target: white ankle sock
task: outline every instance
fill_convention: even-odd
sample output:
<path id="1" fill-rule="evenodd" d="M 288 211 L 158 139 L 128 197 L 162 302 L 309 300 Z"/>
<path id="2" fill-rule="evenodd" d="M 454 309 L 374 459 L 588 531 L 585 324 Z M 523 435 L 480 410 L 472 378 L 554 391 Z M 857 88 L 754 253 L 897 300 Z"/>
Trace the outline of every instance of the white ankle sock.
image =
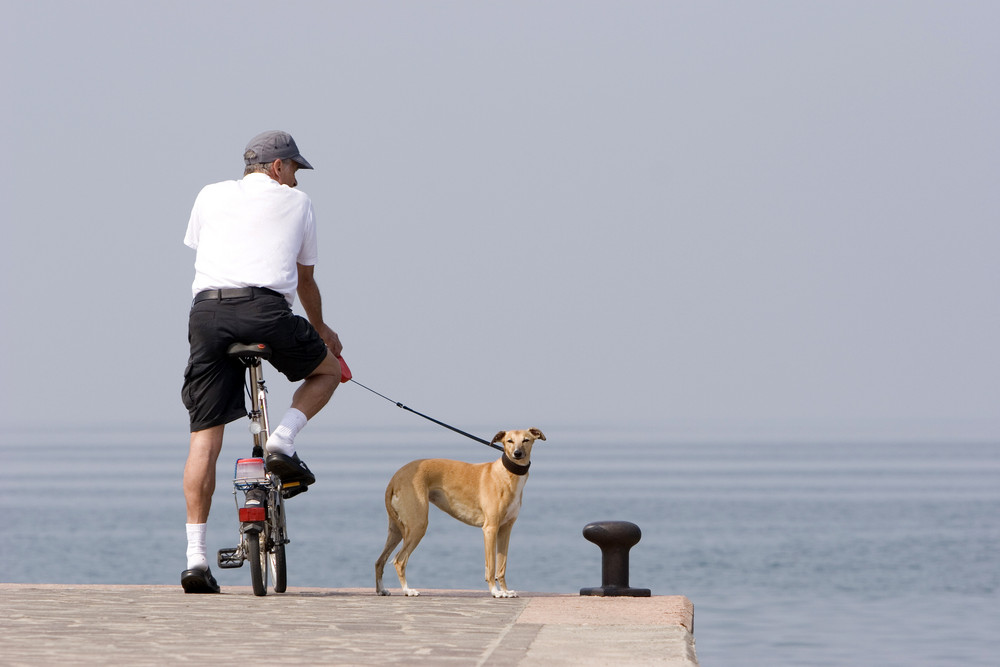
<path id="1" fill-rule="evenodd" d="M 207 524 L 186 524 L 187 541 L 188 543 L 186 555 L 187 557 L 187 569 L 203 569 L 207 570 L 209 566 L 206 553 L 206 534 Z"/>
<path id="2" fill-rule="evenodd" d="M 304 413 L 294 408 L 289 408 L 281 422 L 270 435 L 265 446 L 268 453 L 278 453 L 290 456 L 295 455 L 294 439 L 308 421 Z"/>

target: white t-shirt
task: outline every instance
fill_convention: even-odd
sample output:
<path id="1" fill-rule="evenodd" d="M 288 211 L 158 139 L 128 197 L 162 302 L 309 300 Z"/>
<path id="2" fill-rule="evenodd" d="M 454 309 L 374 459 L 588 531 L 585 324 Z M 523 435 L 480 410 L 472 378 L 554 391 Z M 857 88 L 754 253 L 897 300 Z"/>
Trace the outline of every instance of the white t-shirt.
<path id="1" fill-rule="evenodd" d="M 192 210 L 184 241 L 186 245 L 196 250 L 195 277 L 192 287 L 193 296 L 204 290 L 252 286 L 269 288 L 283 294 L 290 304 L 294 304 L 298 275 L 297 264 L 314 265 L 317 259 L 317 248 L 315 218 L 311 200 L 305 193 L 279 183 L 262 173 L 252 173 L 237 181 L 226 181 L 205 186 L 197 197 Z"/>

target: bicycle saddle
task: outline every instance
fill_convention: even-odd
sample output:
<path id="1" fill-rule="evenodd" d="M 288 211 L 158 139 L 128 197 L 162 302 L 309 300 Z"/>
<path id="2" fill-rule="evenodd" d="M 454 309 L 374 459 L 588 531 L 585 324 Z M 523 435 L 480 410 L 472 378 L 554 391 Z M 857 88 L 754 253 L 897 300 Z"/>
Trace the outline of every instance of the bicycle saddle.
<path id="1" fill-rule="evenodd" d="M 227 350 L 228 355 L 232 358 L 242 358 L 253 357 L 267 359 L 271 356 L 271 349 L 267 344 L 259 343 L 233 343 Z"/>

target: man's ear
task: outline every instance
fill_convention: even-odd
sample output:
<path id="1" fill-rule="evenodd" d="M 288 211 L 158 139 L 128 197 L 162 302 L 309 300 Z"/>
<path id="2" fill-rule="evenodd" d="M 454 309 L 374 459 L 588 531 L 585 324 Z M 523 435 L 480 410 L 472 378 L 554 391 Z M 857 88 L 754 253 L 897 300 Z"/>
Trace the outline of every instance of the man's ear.
<path id="1" fill-rule="evenodd" d="M 491 444 L 498 443 L 496 442 L 501 442 L 504 438 L 506 434 L 506 431 L 499 431 L 493 438 L 491 442 Z"/>

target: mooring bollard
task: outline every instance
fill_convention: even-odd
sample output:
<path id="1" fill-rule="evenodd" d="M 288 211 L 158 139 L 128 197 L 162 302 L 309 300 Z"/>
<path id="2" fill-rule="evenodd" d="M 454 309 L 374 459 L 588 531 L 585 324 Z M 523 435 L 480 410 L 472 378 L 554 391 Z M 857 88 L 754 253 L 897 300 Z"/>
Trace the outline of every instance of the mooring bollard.
<path id="1" fill-rule="evenodd" d="M 641 539 L 641 531 L 637 525 L 626 521 L 602 521 L 588 524 L 583 528 L 583 536 L 600 547 L 602 552 L 602 587 L 582 588 L 579 594 L 594 596 L 622 596 L 645 597 L 651 596 L 650 589 L 629 588 L 629 550 Z"/>

